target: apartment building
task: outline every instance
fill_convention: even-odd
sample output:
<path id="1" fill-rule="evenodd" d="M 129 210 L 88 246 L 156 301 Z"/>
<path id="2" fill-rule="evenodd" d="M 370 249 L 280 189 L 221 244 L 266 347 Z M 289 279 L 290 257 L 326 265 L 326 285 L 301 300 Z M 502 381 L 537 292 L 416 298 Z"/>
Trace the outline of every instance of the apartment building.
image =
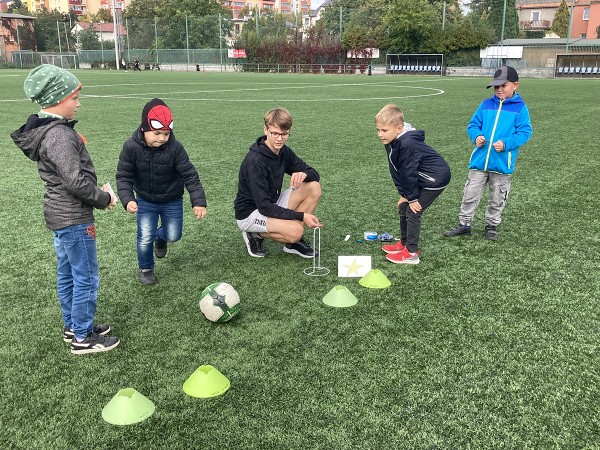
<path id="1" fill-rule="evenodd" d="M 555 13 L 561 2 L 560 0 L 516 0 L 516 7 L 519 19 L 519 28 L 525 30 L 537 30 L 549 32 L 553 22 Z M 573 11 L 571 34 L 570 38 L 580 38 L 595 39 L 599 38 L 597 30 L 600 25 L 600 0 L 568 0 L 569 11 Z"/>
<path id="2" fill-rule="evenodd" d="M 251 10 L 270 11 L 286 14 L 292 14 L 297 13 L 301 14 L 310 12 L 311 8 L 311 0 L 251 0 L 247 1 L 241 0 L 222 0 L 221 2 L 222 6 L 231 10 L 234 18 L 238 17 L 240 11 L 247 8 Z"/>

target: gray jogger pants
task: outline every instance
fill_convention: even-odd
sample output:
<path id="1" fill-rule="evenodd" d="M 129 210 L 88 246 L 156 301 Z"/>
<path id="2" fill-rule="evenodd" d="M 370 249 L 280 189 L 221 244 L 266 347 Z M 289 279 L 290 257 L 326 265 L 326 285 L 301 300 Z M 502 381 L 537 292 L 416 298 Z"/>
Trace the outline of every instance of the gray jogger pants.
<path id="1" fill-rule="evenodd" d="M 489 200 L 485 215 L 485 225 L 496 227 L 500 223 L 502 212 L 506 204 L 511 184 L 511 179 L 510 175 L 471 169 L 469 172 L 464 188 L 459 218 L 461 224 L 470 226 L 480 201 L 484 192 L 485 185 L 489 184 Z"/>

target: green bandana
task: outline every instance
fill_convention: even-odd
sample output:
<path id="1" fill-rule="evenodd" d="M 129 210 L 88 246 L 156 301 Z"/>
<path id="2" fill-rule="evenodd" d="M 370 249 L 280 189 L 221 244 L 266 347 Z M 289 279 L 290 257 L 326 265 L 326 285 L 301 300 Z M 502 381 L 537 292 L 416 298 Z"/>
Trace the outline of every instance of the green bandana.
<path id="1" fill-rule="evenodd" d="M 71 73 L 59 67 L 49 64 L 43 64 L 31 70 L 24 83 L 24 90 L 27 96 L 31 101 L 39 104 L 42 109 L 57 105 L 69 97 L 82 86 L 78 79 Z"/>

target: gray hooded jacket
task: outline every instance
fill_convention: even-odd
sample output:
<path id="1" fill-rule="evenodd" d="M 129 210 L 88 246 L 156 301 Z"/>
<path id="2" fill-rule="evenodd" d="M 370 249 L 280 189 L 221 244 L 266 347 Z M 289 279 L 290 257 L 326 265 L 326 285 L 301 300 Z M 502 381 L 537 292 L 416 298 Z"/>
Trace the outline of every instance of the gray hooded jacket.
<path id="1" fill-rule="evenodd" d="M 111 200 L 110 195 L 97 187 L 97 179 L 92 161 L 80 136 L 73 128 L 75 123 L 60 119 L 40 118 L 33 114 L 22 127 L 11 134 L 11 138 L 29 159 L 37 162 L 39 174 L 45 185 L 44 206 L 44 216 L 48 228 L 52 230 L 62 229 L 68 226 L 94 222 L 93 208 L 106 208 Z"/>

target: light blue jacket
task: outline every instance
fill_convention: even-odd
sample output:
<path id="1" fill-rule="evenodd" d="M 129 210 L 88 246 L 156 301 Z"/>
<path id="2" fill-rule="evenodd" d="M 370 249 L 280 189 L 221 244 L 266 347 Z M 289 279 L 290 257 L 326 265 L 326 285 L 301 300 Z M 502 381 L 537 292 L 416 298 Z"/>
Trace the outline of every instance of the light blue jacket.
<path id="1" fill-rule="evenodd" d="M 513 174 L 519 149 L 524 144 L 531 138 L 532 128 L 528 109 L 519 94 L 515 93 L 513 97 L 501 100 L 495 95 L 483 101 L 475 112 L 468 125 L 467 132 L 473 144 L 478 136 L 484 136 L 486 142 L 483 147 L 474 147 L 468 168 L 505 174 Z M 491 145 L 500 139 L 504 144 L 504 150 L 498 153 Z"/>

